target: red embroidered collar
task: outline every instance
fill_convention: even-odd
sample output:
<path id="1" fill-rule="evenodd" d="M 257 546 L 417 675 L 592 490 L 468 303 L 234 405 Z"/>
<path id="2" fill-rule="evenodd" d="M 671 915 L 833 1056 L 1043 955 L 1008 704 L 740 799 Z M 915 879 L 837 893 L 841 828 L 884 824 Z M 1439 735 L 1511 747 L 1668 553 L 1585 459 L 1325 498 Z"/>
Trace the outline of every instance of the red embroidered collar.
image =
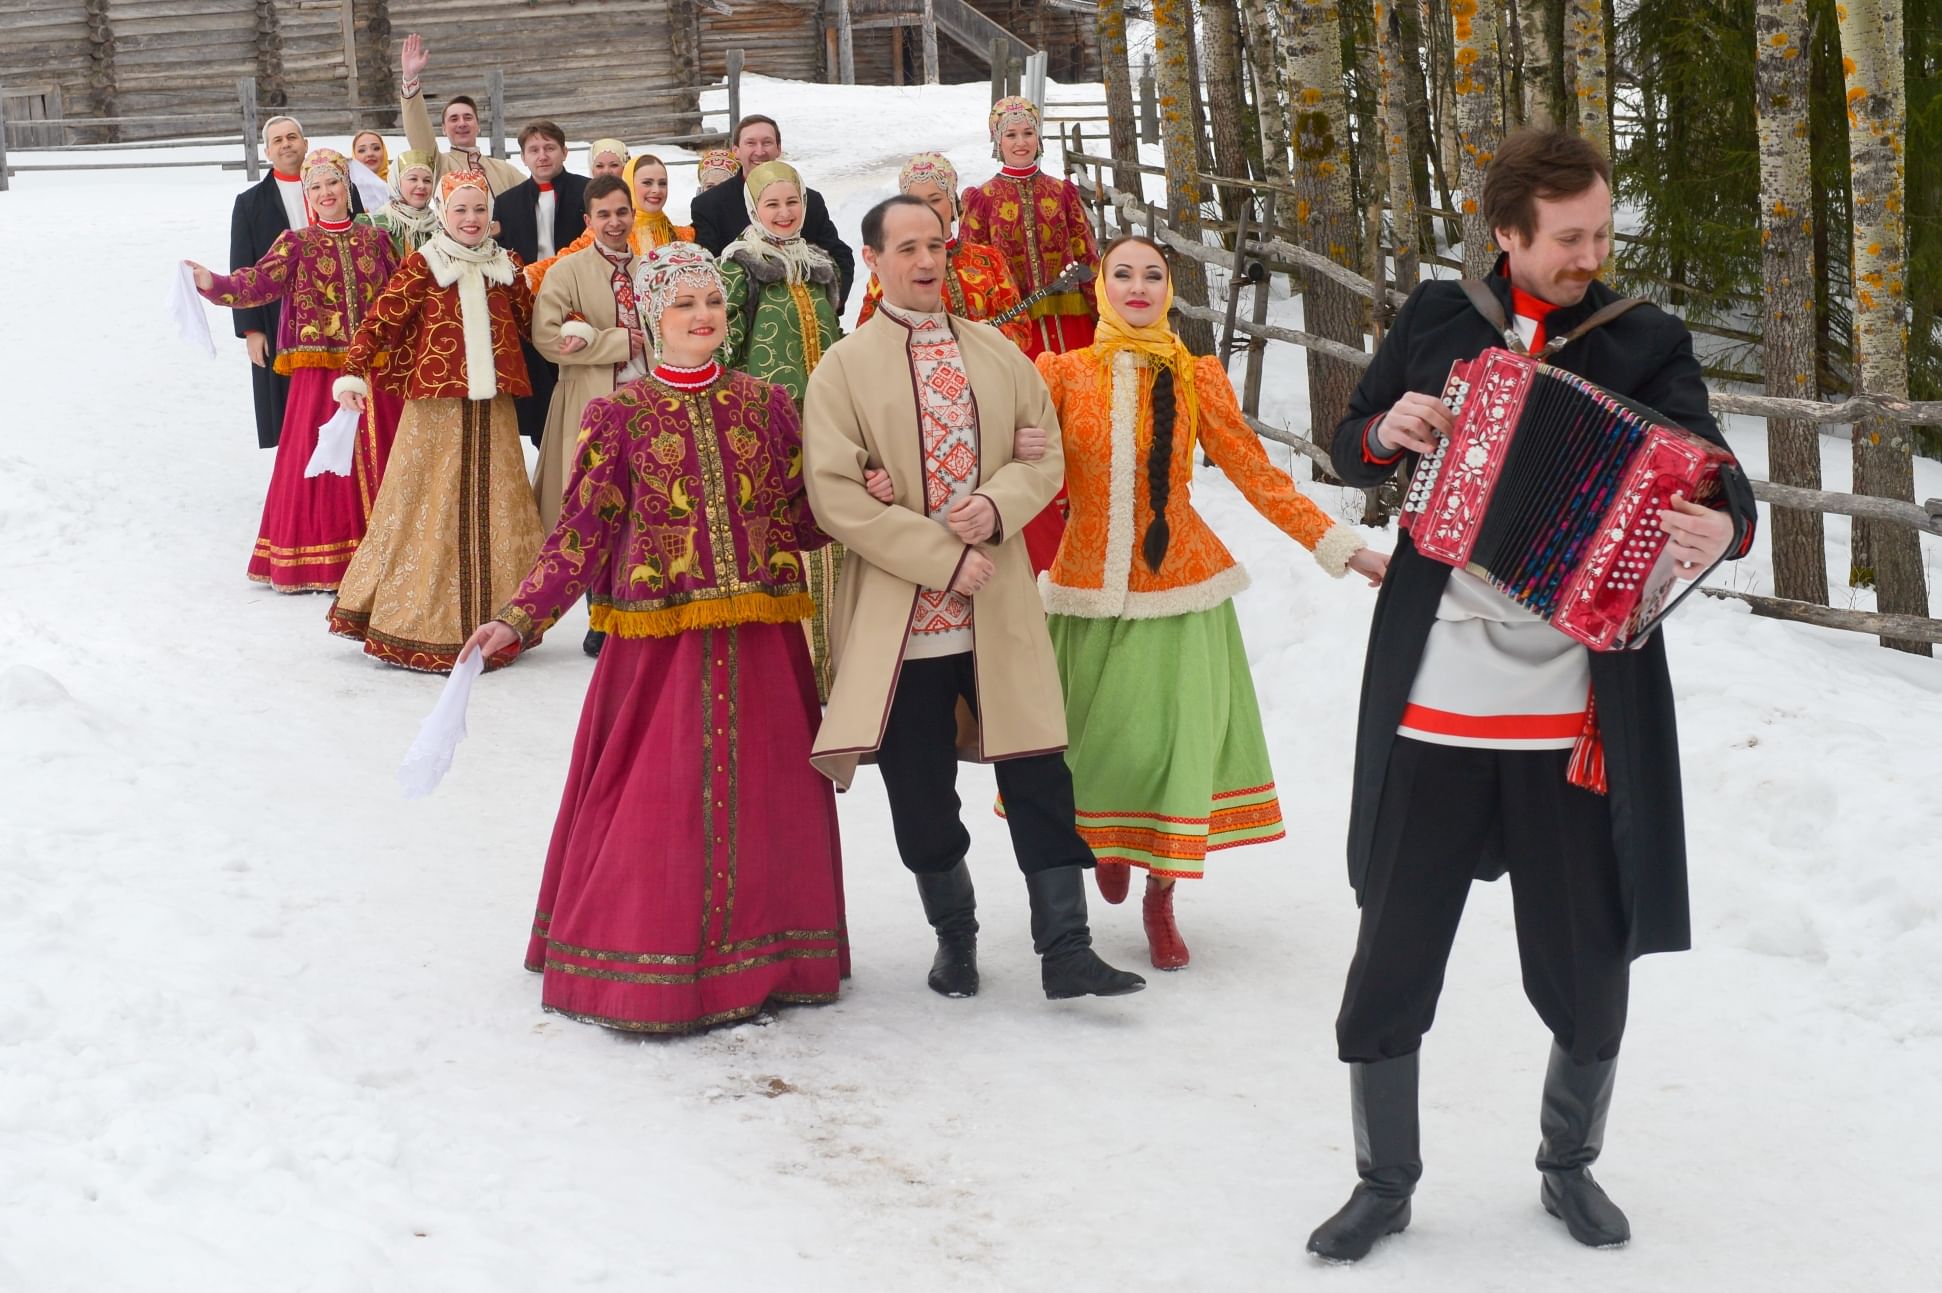
<path id="1" fill-rule="evenodd" d="M 700 390 L 714 383 L 724 372 L 718 361 L 711 360 L 706 364 L 697 368 L 682 367 L 664 362 L 658 363 L 651 372 L 654 378 L 665 385 L 681 390 Z"/>
<path id="2" fill-rule="evenodd" d="M 1037 163 L 1027 168 L 1016 168 L 1009 165 L 1001 165 L 1001 174 L 1014 179 L 1025 180 L 1035 176 L 1041 171 Z"/>
<path id="3" fill-rule="evenodd" d="M 318 218 L 315 223 L 327 232 L 338 233 L 349 230 L 354 222 L 354 218 L 347 218 L 340 221 L 332 221 Z"/>

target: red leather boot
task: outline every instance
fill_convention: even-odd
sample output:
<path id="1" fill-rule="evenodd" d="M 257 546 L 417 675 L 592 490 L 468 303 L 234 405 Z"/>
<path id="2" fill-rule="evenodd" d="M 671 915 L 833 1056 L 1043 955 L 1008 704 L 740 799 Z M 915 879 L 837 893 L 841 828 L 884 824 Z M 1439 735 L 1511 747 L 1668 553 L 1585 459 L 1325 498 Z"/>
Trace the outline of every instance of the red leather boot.
<path id="1" fill-rule="evenodd" d="M 1129 894 L 1131 865 L 1125 863 L 1100 861 L 1095 865 L 1095 880 L 1101 897 L 1110 904 L 1121 904 Z"/>
<path id="2" fill-rule="evenodd" d="M 1190 955 L 1174 922 L 1173 897 L 1175 885 L 1163 883 L 1149 874 L 1143 900 L 1143 921 L 1149 944 L 1152 965 L 1159 970 L 1178 970 L 1188 966 Z"/>

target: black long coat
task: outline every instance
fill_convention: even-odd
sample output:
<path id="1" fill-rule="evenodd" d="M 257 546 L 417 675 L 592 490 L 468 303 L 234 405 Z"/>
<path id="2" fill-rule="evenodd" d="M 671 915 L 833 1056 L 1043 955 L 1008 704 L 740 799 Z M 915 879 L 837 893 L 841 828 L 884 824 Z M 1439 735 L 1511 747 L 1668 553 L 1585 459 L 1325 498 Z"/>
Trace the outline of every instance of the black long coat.
<path id="1" fill-rule="evenodd" d="M 1690 947 L 1690 913 L 1674 706 L 1663 629 L 1636 651 L 1590 653 L 1592 685 L 1604 744 L 1613 832 L 1634 956 Z M 1349 877 L 1362 901 L 1389 755 L 1451 568 L 1417 553 L 1407 534 L 1400 537 L 1375 607 L 1362 682 L 1348 846 Z M 1473 357 L 1502 340 L 1453 280 L 1425 282 L 1412 294 L 1353 395 L 1347 417 L 1336 431 L 1331 451 L 1337 475 L 1354 486 L 1375 486 L 1395 471 L 1413 472 L 1415 455 L 1389 466 L 1372 463 L 1362 450 L 1367 426 L 1408 391 L 1440 395 L 1452 362 Z M 1639 307 L 1565 347 L 1550 362 L 1644 404 L 1698 435 L 1723 445 L 1687 328 L 1670 315 L 1650 305 Z M 1750 488 L 1737 471 L 1730 471 L 1725 493 L 1736 529 L 1727 556 L 1745 555 L 1757 516 Z M 1561 335 L 1618 296 L 1596 282 L 1579 305 L 1555 311 L 1545 323 L 1549 335 Z M 1510 289 L 1500 263 L 1489 282 L 1510 314 Z M 1487 862 L 1480 878 L 1495 879 L 1503 866 Z"/>
<path id="2" fill-rule="evenodd" d="M 537 180 L 529 179 L 494 198 L 493 215 L 500 228 L 494 240 L 513 251 L 529 266 L 539 259 L 538 205 L 540 194 Z M 548 411 L 558 380 L 558 368 L 538 353 L 527 337 L 521 343 L 533 394 L 514 400 L 521 433 L 537 446 L 543 436 Z M 562 170 L 553 181 L 555 196 L 553 243 L 556 252 L 564 249 L 586 230 L 584 193 L 590 178 Z"/>
<path id="3" fill-rule="evenodd" d="M 280 234 L 289 230 L 288 217 L 273 173 L 236 196 L 232 212 L 229 271 L 253 265 L 263 257 Z M 259 447 L 272 448 L 278 444 L 287 399 L 288 379 L 267 366 L 250 366 Z M 268 338 L 273 359 L 280 318 L 280 303 L 274 302 L 264 306 L 232 310 L 235 333 L 239 339 L 251 332 L 261 332 Z M 354 185 L 351 194 L 353 214 L 362 213 L 364 208 Z"/>
<path id="4" fill-rule="evenodd" d="M 697 195 L 689 209 L 696 241 L 716 257 L 750 225 L 743 179 L 739 174 Z M 845 306 L 854 278 L 855 258 L 852 248 L 842 241 L 830 217 L 824 198 L 815 190 L 805 187 L 802 237 L 831 255 L 839 274 L 839 296 L 836 304 L 839 316 Z"/>

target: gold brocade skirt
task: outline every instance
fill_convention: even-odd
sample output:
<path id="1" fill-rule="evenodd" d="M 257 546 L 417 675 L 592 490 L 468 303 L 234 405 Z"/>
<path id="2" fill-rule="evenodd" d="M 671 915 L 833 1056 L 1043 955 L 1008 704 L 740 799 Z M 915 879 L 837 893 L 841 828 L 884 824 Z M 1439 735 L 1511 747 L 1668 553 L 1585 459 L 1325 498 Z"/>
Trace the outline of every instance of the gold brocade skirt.
<path id="1" fill-rule="evenodd" d="M 449 673 L 461 647 L 477 626 L 492 617 L 517 592 L 545 538 L 526 471 L 512 398 L 502 395 L 488 402 L 452 399 L 407 401 L 365 538 L 345 574 L 330 615 L 331 632 L 363 641 L 367 653 L 398 667 Z M 514 651 L 488 665 L 508 663 Z"/>
<path id="2" fill-rule="evenodd" d="M 834 601 L 844 552 L 842 545 L 832 542 L 821 549 L 803 554 L 804 576 L 816 608 L 813 617 L 803 622 L 808 637 L 819 702 L 827 704 L 832 680 L 827 620 L 828 608 Z"/>

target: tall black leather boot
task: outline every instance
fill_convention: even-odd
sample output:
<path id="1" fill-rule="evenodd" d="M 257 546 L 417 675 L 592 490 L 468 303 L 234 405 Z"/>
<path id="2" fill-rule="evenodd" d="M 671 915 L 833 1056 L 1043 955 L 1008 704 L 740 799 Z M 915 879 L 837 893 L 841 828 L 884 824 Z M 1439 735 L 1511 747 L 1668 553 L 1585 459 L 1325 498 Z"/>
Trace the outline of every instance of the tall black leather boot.
<path id="1" fill-rule="evenodd" d="M 1366 1256 L 1379 1239 L 1403 1231 L 1411 1221 L 1410 1197 L 1422 1171 L 1418 1110 L 1419 1052 L 1374 1063 L 1350 1064 L 1351 1108 L 1359 1181 L 1346 1204 L 1312 1233 L 1306 1250 L 1327 1262 L 1352 1263 Z"/>
<path id="2" fill-rule="evenodd" d="M 939 873 L 916 873 L 915 877 L 926 916 L 937 935 L 937 950 L 927 981 L 932 990 L 948 997 L 965 998 L 975 996 L 980 985 L 976 949 L 975 894 L 967 863 L 962 858 L 952 869 Z"/>
<path id="3" fill-rule="evenodd" d="M 1142 976 L 1112 968 L 1093 952 L 1087 918 L 1082 866 L 1063 866 L 1026 875 L 1034 949 L 1041 955 L 1042 986 L 1049 999 L 1065 999 L 1089 995 L 1112 996 L 1140 991 L 1146 985 Z"/>
<path id="4" fill-rule="evenodd" d="M 1574 1063 L 1567 1052 L 1554 1043 L 1547 1066 L 1541 1113 L 1541 1142 L 1535 1162 L 1542 1175 L 1541 1202 L 1547 1212 L 1563 1221 L 1573 1238 L 1590 1247 L 1614 1247 L 1628 1243 L 1631 1233 L 1628 1219 L 1591 1176 L 1589 1167 L 1600 1155 L 1615 1076 L 1616 1059 L 1586 1064 Z"/>

